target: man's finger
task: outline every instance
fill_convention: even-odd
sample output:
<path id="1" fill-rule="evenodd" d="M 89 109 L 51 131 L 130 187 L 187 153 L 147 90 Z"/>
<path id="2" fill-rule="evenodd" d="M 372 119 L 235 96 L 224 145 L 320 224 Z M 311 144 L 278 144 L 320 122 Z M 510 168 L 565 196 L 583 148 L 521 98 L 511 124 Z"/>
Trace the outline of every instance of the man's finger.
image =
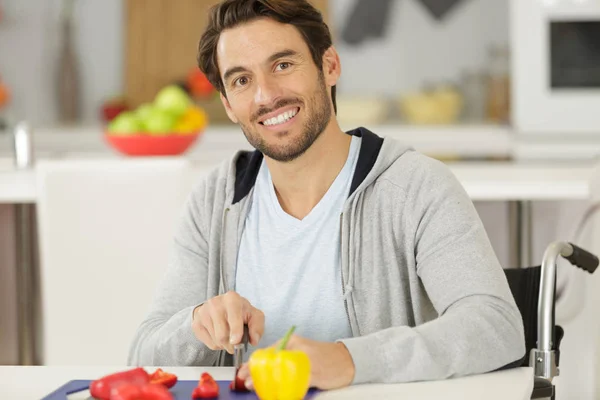
<path id="1" fill-rule="evenodd" d="M 231 297 L 225 303 L 226 308 L 227 320 L 229 327 L 229 332 L 230 336 L 228 339 L 228 343 L 232 346 L 238 344 L 242 341 L 244 321 L 243 316 L 243 304 L 240 297 L 235 298 Z"/>
<path id="2" fill-rule="evenodd" d="M 213 340 L 211 335 L 207 330 L 205 327 L 198 325 L 195 327 L 195 331 L 196 337 L 210 349 L 212 350 L 216 350 L 218 349 Z"/>
<path id="3" fill-rule="evenodd" d="M 214 328 L 212 318 L 209 312 L 207 312 L 202 315 L 199 322 L 200 322 L 200 327 L 204 329 L 209 336 L 210 337 L 210 341 L 215 348 L 212 350 L 216 350 L 220 349 L 216 341 L 214 332 Z"/>
<path id="4" fill-rule="evenodd" d="M 224 307 L 219 303 L 215 303 L 215 306 L 210 308 L 210 314 L 212 321 L 214 331 L 213 334 L 213 340 L 217 346 L 222 349 L 226 348 L 229 344 L 229 327 L 226 319 Z"/>
<path id="5" fill-rule="evenodd" d="M 241 367 L 238 373 L 238 378 L 245 381 L 246 379 L 250 377 L 250 375 L 249 368 L 247 363 L 244 363 Z"/>
<path id="6" fill-rule="evenodd" d="M 250 343 L 254 346 L 258 346 L 260 340 L 264 332 L 265 317 L 263 312 L 253 307 L 252 308 L 249 320 L 248 319 L 249 337 Z"/>

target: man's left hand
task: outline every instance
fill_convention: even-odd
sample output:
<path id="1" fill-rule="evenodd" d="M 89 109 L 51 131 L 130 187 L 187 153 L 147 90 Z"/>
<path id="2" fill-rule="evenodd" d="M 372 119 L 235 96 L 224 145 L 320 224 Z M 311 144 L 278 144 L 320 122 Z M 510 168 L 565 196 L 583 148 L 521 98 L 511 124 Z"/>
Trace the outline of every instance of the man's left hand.
<path id="1" fill-rule="evenodd" d="M 298 350 L 307 354 L 310 360 L 311 366 L 311 387 L 315 387 L 322 390 L 336 389 L 348 386 L 352 383 L 354 377 L 355 369 L 353 361 L 346 347 L 343 343 L 335 343 L 314 341 L 296 335 L 292 335 L 287 343 L 286 350 Z M 252 385 L 248 365 L 244 364 L 239 372 L 239 378 L 245 381 L 248 388 L 252 390 Z"/>

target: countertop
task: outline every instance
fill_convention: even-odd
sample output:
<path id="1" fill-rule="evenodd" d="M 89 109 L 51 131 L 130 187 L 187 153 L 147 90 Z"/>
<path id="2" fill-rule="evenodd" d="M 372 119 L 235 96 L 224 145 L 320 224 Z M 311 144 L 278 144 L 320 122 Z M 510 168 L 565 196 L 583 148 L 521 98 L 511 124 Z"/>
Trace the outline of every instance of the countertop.
<path id="1" fill-rule="evenodd" d="M 446 163 L 457 177 L 473 200 L 552 200 L 585 199 L 589 197 L 590 191 L 589 185 L 596 166 L 595 159 L 549 161 L 536 158 L 532 160 L 506 161 L 514 149 L 515 142 L 510 131 L 501 127 L 491 126 L 429 127 L 405 127 L 389 125 L 372 128 L 379 134 L 409 143 L 417 150 L 433 156 L 442 155 Z M 117 153 L 104 142 L 101 127 L 40 128 L 34 131 L 34 159 L 92 159 L 97 161 L 118 159 L 126 162 L 131 159 Z M 208 129 L 193 147 L 183 156 L 199 168 L 210 168 L 240 149 L 252 149 L 237 127 L 213 127 Z M 37 197 L 35 164 L 30 170 L 16 170 L 13 165 L 11 144 L 9 135 L 0 135 L 0 203 L 34 203 Z M 483 156 L 501 159 L 501 161 L 453 161 L 454 157 L 477 157 Z"/>

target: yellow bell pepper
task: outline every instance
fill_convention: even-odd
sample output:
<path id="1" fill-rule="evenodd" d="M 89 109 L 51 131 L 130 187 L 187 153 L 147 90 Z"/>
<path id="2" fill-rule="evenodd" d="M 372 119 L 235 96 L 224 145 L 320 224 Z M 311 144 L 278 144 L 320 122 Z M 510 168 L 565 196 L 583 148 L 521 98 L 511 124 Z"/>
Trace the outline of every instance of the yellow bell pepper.
<path id="1" fill-rule="evenodd" d="M 190 106 L 186 111 L 179 119 L 176 124 L 174 128 L 175 132 L 186 134 L 192 134 L 196 133 L 200 130 L 204 129 L 208 123 L 208 116 L 206 112 L 201 108 L 196 106 Z"/>
<path id="2" fill-rule="evenodd" d="M 306 353 L 299 351 L 285 350 L 288 341 L 295 328 L 293 326 L 287 333 L 278 348 L 269 348 L 255 350 L 249 360 L 249 369 L 255 391 L 260 400 L 300 400 L 304 398 L 310 387 L 310 378 L 311 372 L 310 361 Z"/>

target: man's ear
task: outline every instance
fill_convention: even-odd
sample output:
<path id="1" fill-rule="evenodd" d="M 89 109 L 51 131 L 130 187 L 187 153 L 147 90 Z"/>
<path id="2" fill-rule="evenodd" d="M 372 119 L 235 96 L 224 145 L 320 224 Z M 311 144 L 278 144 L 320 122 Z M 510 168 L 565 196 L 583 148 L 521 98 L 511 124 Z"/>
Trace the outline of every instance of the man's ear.
<path id="1" fill-rule="evenodd" d="M 225 109 L 228 116 L 231 121 L 237 125 L 238 121 L 233 112 L 230 105 L 228 99 L 222 94 L 224 93 L 220 93 L 220 97 Z"/>
<path id="2" fill-rule="evenodd" d="M 339 55 L 336 50 L 334 46 L 332 46 L 326 50 L 323 56 L 323 70 L 325 82 L 328 86 L 335 86 L 338 82 L 339 78 L 341 75 L 341 64 Z"/>

